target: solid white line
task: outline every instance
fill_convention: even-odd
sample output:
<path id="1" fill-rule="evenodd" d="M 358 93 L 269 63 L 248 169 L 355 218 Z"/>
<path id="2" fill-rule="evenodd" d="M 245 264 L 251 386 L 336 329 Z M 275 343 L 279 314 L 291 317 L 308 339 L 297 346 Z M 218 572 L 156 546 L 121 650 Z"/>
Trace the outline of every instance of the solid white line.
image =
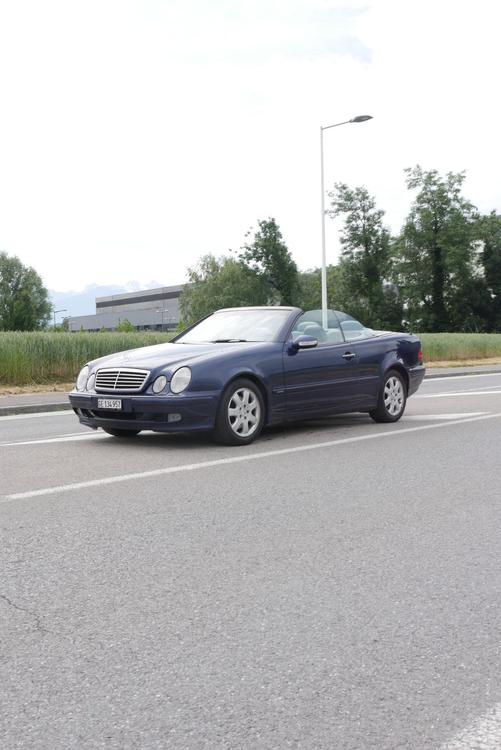
<path id="1" fill-rule="evenodd" d="M 318 443 L 256 453 L 247 453 L 229 458 L 218 459 L 191 464 L 187 464 L 140 472 L 103 478 L 7 495 L 0 499 L 0 502 L 4 502 L 60 493 L 140 479 L 204 469 L 285 455 L 310 451 L 358 442 L 440 428 L 501 417 L 501 413 L 496 413 L 441 423 L 400 429 L 393 429 L 383 432 L 373 433 Z"/>
<path id="2" fill-rule="evenodd" d="M 501 394 L 501 390 L 483 390 L 481 391 L 466 391 L 446 392 L 435 394 L 420 394 L 412 396 L 413 399 L 425 399 L 434 398 L 451 397 L 455 397 L 465 395 L 469 396 L 488 395 L 497 395 Z"/>
<path id="3" fill-rule="evenodd" d="M 42 438 L 23 441 L 0 443 L 0 447 L 4 447 L 21 446 L 42 444 L 64 442 L 75 441 L 92 438 L 100 438 L 107 437 L 107 435 L 103 433 L 91 432 L 93 433 L 77 433 L 49 438 Z"/>
<path id="4" fill-rule="evenodd" d="M 59 410 L 47 412 L 42 412 L 26 414 L 9 415 L 0 417 L 0 425 L 5 421 L 46 417 L 63 416 L 73 416 L 76 420 L 77 418 L 75 414 L 72 409 L 68 409 L 64 410 Z"/>
<path id="5" fill-rule="evenodd" d="M 402 419 L 403 423 L 409 420 L 421 421 L 434 420 L 440 421 L 441 420 L 456 420 L 463 419 L 469 417 L 479 416 L 487 413 L 485 412 L 475 412 L 473 413 L 465 413 L 431 414 L 405 415 Z"/>
<path id="6" fill-rule="evenodd" d="M 449 741 L 444 743 L 441 747 L 441 750 L 471 750 L 476 747 L 479 750 L 498 750 L 501 746 L 501 704 L 499 703 L 494 705 L 490 711 L 476 719 L 468 726 Z"/>
<path id="7" fill-rule="evenodd" d="M 501 377 L 501 371 L 496 373 L 472 373 L 459 376 L 455 375 L 451 376 L 445 376 L 429 378 L 424 378 L 422 385 L 432 384 L 434 382 L 445 380 L 460 380 L 465 378 L 478 377 Z"/>

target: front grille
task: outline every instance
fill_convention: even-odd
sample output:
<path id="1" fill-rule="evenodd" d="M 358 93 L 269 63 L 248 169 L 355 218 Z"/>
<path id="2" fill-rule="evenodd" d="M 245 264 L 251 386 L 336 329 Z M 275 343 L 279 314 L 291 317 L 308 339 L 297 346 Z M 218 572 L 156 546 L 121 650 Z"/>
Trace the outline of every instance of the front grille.
<path id="1" fill-rule="evenodd" d="M 96 376 L 95 389 L 99 392 L 139 392 L 143 388 L 150 373 L 148 370 L 128 368 L 106 368 L 98 370 Z"/>

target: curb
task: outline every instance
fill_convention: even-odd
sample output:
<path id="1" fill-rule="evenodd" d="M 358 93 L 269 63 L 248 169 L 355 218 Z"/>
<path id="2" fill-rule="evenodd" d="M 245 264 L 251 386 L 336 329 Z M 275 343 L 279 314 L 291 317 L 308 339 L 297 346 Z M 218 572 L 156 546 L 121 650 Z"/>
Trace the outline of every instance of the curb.
<path id="1" fill-rule="evenodd" d="M 480 371 L 468 372 L 466 368 L 458 368 L 458 372 L 440 372 L 440 368 L 432 368 L 426 370 L 425 379 L 430 379 L 442 377 L 464 377 L 465 375 L 470 376 L 489 374 L 501 374 L 501 367 L 495 368 Z"/>
<path id="2" fill-rule="evenodd" d="M 21 405 L 15 405 L 3 407 L 0 407 L 0 417 L 5 416 L 21 414 L 34 414 L 44 412 L 50 412 L 65 411 L 73 408 L 70 403 L 60 403 Z"/>

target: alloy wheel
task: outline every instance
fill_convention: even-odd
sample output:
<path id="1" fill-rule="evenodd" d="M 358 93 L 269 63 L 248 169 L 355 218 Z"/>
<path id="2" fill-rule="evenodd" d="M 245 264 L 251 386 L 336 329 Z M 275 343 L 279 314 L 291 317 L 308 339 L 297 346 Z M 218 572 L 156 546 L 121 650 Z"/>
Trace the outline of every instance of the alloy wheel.
<path id="1" fill-rule="evenodd" d="M 251 436 L 257 429 L 260 423 L 261 413 L 261 408 L 260 403 L 255 393 L 249 388 L 243 387 L 237 389 L 230 398 L 228 404 L 228 421 L 233 432 L 240 437 L 246 438 Z"/>
<path id="2" fill-rule="evenodd" d="M 388 413 L 392 416 L 397 416 L 402 410 L 404 406 L 405 396 L 403 384 L 399 378 L 392 375 L 385 383 L 383 398 L 385 407 Z"/>

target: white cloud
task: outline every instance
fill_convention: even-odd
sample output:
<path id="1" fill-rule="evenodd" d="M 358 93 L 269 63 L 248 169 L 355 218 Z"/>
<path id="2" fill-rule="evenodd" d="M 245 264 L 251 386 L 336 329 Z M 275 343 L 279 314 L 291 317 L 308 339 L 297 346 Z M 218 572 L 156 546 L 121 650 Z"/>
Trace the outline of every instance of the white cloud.
<path id="1" fill-rule="evenodd" d="M 326 180 L 368 185 L 386 211 L 393 230 L 398 228 L 409 202 L 401 170 L 417 162 L 443 170 L 468 169 L 467 194 L 482 210 L 500 209 L 498 130 L 499 12 L 497 3 L 480 0 L 476 2 L 377 0 L 368 3 L 313 0 L 234 2 L 223 0 L 124 2 L 105 0 L 82 3 L 0 1 L 0 247 L 34 265 L 52 288 L 79 288 L 91 283 L 126 283 L 131 277 L 145 284 L 153 277 L 166 284 L 182 282 L 185 268 L 205 252 L 223 252 L 240 244 L 246 229 L 259 218 L 275 215 L 301 268 L 318 263 L 320 236 L 318 126 L 362 113 L 375 115 L 371 122 L 326 132 Z M 335 259 L 337 244 L 336 226 L 328 230 L 329 257 Z"/>

